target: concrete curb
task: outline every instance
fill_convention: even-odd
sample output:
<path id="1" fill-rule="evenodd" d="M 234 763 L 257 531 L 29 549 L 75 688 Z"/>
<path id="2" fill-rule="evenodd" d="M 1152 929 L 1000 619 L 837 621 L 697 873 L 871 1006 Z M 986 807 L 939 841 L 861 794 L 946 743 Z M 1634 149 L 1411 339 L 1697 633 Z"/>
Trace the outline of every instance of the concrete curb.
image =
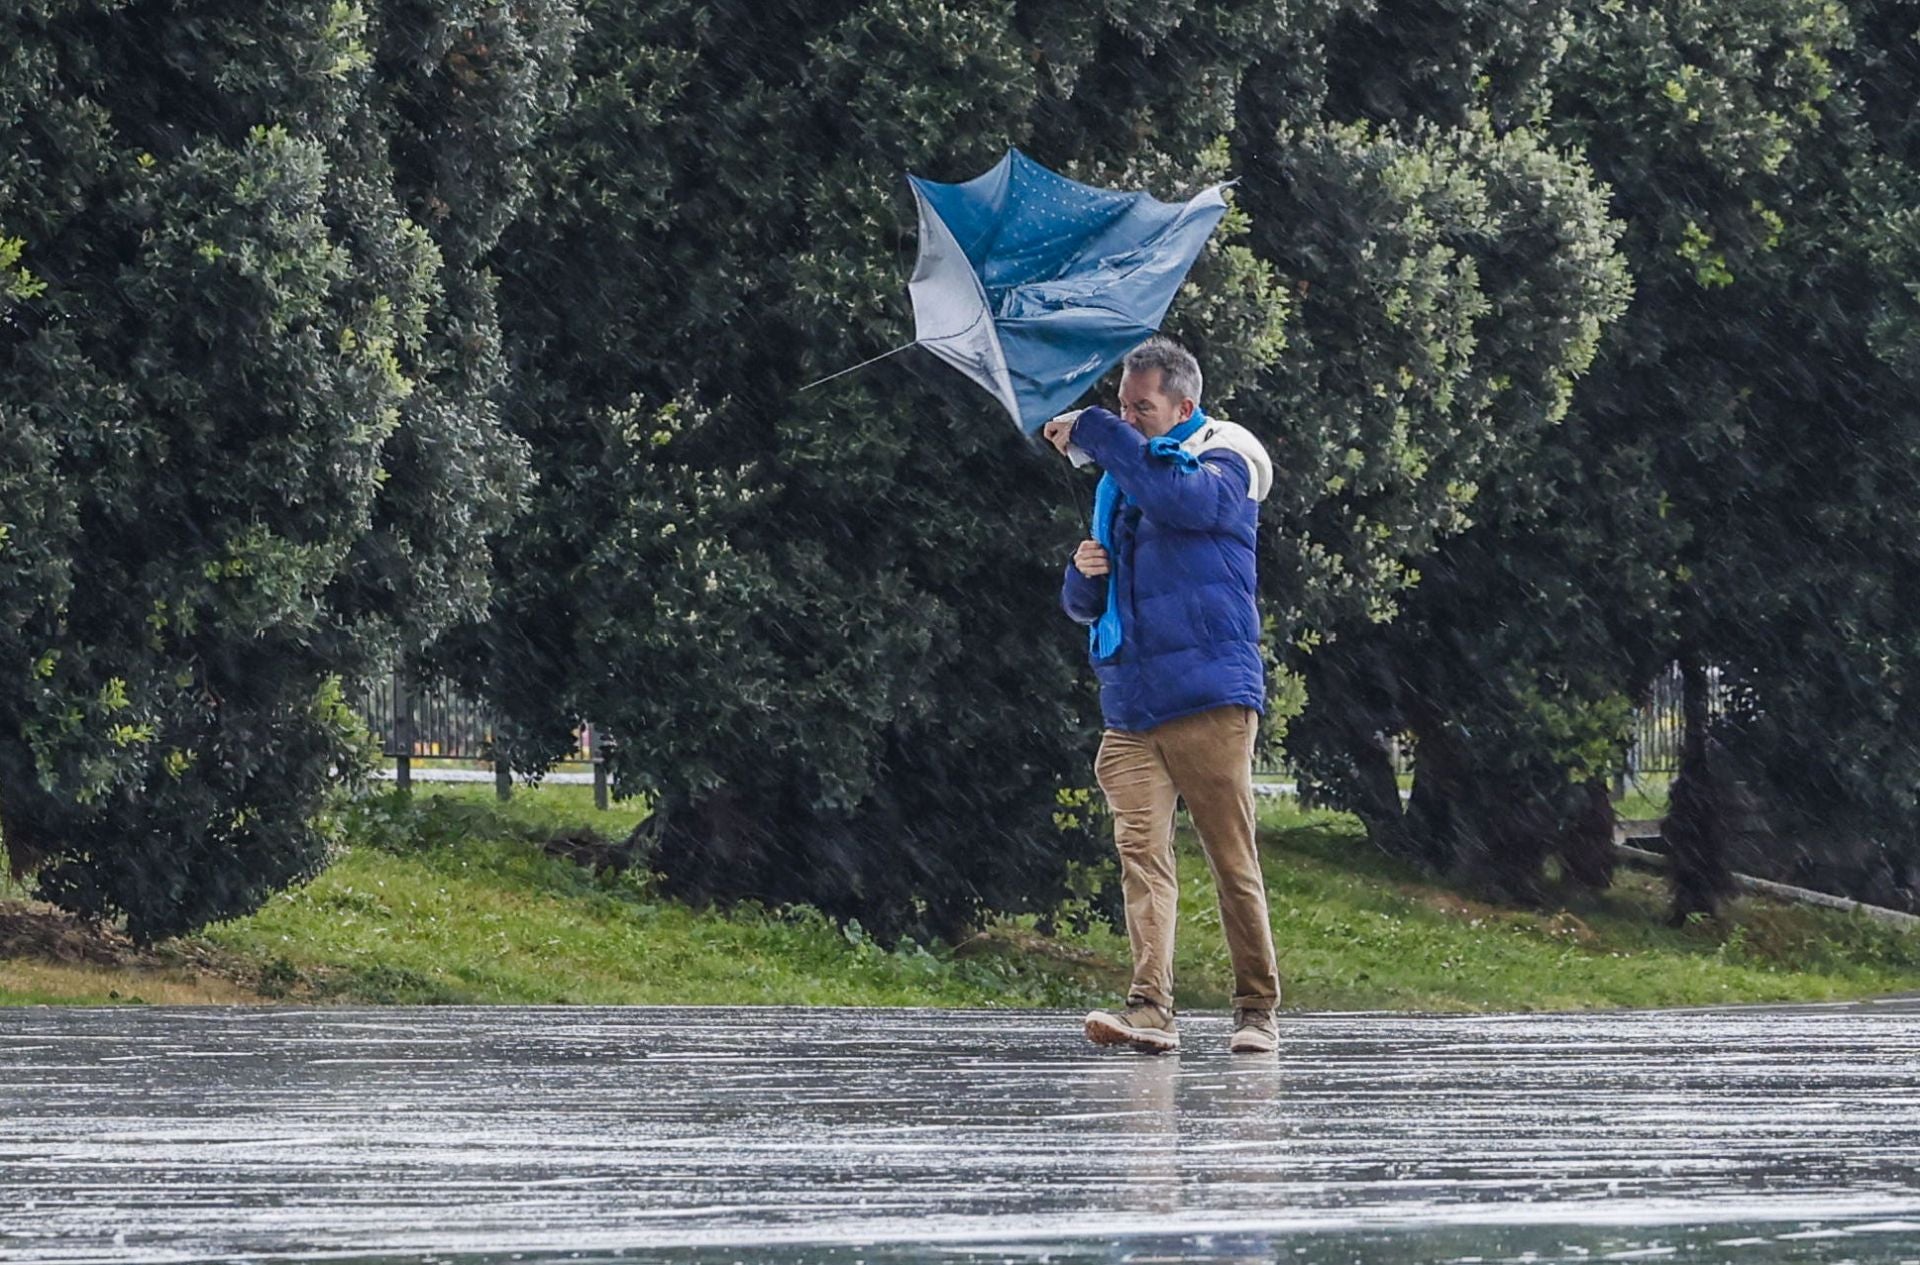
<path id="1" fill-rule="evenodd" d="M 1818 906 L 1848 912 L 1857 912 L 1877 922 L 1907 930 L 1920 929 L 1920 916 L 1872 905 L 1827 893 L 1736 873 L 1732 879 L 1740 890 L 1788 902 Z M 1631 838 L 1645 839 L 1659 836 L 1627 835 L 1623 833 L 1616 837 L 1615 850 L 1625 860 L 1662 873 L 1667 872 L 1669 859 L 1665 854 L 1638 847 L 1625 841 Z"/>

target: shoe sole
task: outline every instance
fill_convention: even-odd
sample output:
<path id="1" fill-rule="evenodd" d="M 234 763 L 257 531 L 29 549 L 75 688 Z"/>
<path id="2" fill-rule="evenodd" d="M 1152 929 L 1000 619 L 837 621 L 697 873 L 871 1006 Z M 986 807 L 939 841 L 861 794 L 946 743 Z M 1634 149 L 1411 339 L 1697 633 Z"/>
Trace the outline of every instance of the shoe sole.
<path id="1" fill-rule="evenodd" d="M 1087 1038 L 1095 1044 L 1103 1046 L 1128 1046 L 1141 1052 L 1158 1054 L 1176 1052 L 1179 1048 L 1178 1035 L 1161 1033 L 1150 1030 L 1129 1028 L 1104 1012 L 1094 1012 L 1085 1017 L 1084 1028 Z"/>
<path id="2" fill-rule="evenodd" d="M 1277 1052 L 1277 1041 L 1272 1037 L 1261 1036 L 1252 1038 L 1235 1038 L 1230 1041 L 1229 1052 L 1235 1054 L 1269 1054 Z"/>

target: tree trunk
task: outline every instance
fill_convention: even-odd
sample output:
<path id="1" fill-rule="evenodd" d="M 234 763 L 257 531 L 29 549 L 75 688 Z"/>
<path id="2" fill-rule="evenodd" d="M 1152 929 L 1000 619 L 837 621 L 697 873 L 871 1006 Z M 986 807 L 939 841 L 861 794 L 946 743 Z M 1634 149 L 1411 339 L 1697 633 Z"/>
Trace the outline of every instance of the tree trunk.
<path id="1" fill-rule="evenodd" d="M 1615 845 L 1615 814 L 1607 783 L 1600 778 L 1573 789 L 1580 802 L 1579 812 L 1562 830 L 1556 847 L 1567 881 L 1596 892 L 1610 887 L 1616 862 Z"/>
<path id="2" fill-rule="evenodd" d="M 1356 773 L 1355 786 L 1360 796 L 1354 807 L 1376 842 L 1395 852 L 1403 852 L 1404 811 L 1393 763 L 1390 743 L 1384 734 L 1356 735 L 1351 748 Z"/>

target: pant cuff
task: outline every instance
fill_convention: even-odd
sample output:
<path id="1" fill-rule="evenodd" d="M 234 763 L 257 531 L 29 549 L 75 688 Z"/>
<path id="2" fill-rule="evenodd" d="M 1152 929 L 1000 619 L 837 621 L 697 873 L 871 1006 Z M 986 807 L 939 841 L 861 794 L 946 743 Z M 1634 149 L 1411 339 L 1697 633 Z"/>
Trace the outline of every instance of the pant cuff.
<path id="1" fill-rule="evenodd" d="M 1129 986 L 1128 998 L 1140 997 L 1171 1012 L 1174 1008 L 1171 994 L 1155 988 L 1136 985 Z"/>

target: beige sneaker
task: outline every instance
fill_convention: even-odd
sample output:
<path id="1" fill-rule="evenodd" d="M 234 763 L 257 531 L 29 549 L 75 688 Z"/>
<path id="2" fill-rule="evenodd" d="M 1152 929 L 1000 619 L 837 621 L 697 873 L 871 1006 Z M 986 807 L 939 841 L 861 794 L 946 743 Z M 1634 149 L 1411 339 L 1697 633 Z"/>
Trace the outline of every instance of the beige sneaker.
<path id="1" fill-rule="evenodd" d="M 1170 1053 L 1180 1048 L 1173 1011 L 1138 996 L 1128 998 L 1128 1007 L 1116 1014 L 1096 1010 L 1085 1017 L 1084 1028 L 1087 1038 L 1098 1046 L 1127 1045 L 1145 1053 Z"/>
<path id="2" fill-rule="evenodd" d="M 1229 1048 L 1231 1053 L 1275 1053 L 1278 1041 L 1277 1027 L 1272 1008 L 1241 1007 L 1235 1010 Z"/>

